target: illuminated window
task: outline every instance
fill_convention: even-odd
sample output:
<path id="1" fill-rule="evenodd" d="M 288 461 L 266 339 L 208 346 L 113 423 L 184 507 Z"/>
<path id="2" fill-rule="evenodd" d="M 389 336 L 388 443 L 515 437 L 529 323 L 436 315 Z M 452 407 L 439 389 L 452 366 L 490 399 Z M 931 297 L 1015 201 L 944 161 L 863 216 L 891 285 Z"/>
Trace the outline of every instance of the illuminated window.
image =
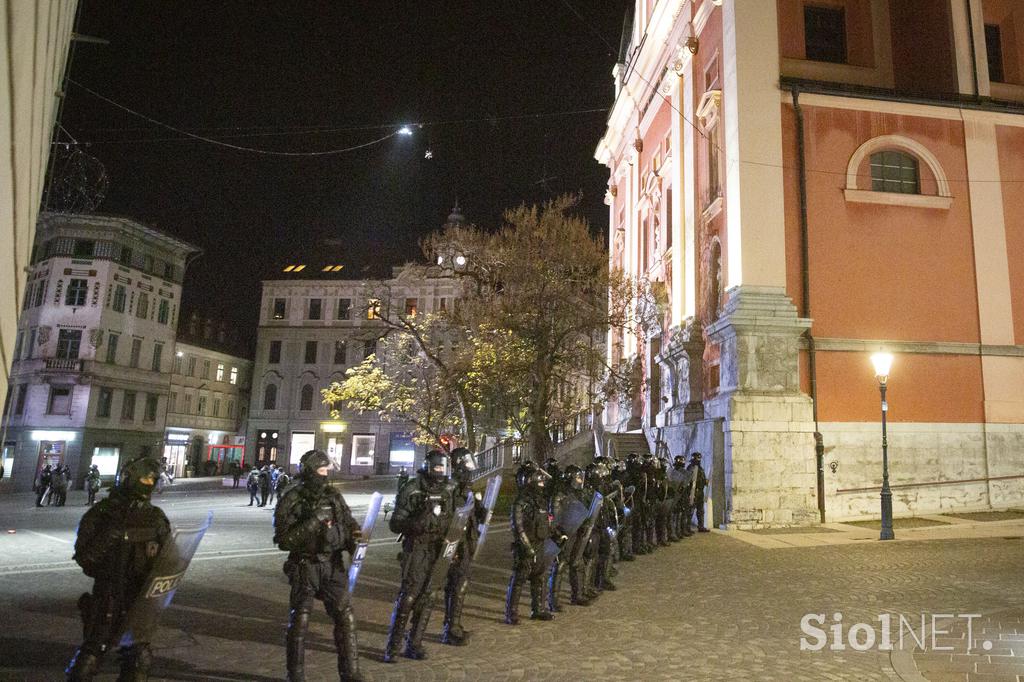
<path id="1" fill-rule="evenodd" d="M 220 382 L 224 381 L 225 365 L 221 363 L 218 363 L 215 376 L 216 377 L 216 381 Z"/>
<path id="2" fill-rule="evenodd" d="M 415 298 L 405 298 L 405 315 L 409 317 L 415 316 L 417 312 L 417 308 L 418 300 Z"/>
<path id="3" fill-rule="evenodd" d="M 278 320 L 284 319 L 286 314 L 286 299 L 282 298 L 275 298 L 273 305 L 273 319 Z"/>
<path id="4" fill-rule="evenodd" d="M 373 298 L 375 299 L 369 299 L 367 305 L 367 319 L 372 320 L 381 318 L 381 303 L 380 299 Z"/>
<path id="5" fill-rule="evenodd" d="M 238 367 L 231 367 L 230 372 L 229 379 L 229 383 L 233 385 L 237 384 L 238 378 Z"/>
<path id="6" fill-rule="evenodd" d="M 883 151 L 872 154 L 870 158 L 870 165 L 872 181 L 872 190 L 876 192 L 889 192 L 907 194 L 920 194 L 919 167 L 917 159 L 907 153 L 896 151 Z"/>

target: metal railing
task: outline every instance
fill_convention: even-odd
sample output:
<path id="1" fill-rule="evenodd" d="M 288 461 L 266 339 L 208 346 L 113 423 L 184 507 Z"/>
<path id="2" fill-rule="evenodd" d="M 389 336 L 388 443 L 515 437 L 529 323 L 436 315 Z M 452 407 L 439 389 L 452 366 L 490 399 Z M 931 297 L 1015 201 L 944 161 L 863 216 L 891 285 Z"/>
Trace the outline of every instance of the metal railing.
<path id="1" fill-rule="evenodd" d="M 45 358 L 45 370 L 65 371 L 80 372 L 82 367 L 82 363 L 81 359 L 75 358 Z"/>
<path id="2" fill-rule="evenodd" d="M 513 439 L 506 439 L 483 451 L 476 454 L 477 468 L 473 475 L 472 480 L 478 480 L 486 477 L 497 471 L 510 468 L 520 460 L 521 456 L 522 445 Z"/>

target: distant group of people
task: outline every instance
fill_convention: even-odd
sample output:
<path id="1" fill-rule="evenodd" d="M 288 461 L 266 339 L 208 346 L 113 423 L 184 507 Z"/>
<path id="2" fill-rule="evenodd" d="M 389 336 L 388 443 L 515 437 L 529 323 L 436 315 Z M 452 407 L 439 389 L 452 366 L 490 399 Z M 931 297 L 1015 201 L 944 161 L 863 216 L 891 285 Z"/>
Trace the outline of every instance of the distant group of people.
<path id="1" fill-rule="evenodd" d="M 68 465 L 56 465 L 46 464 L 37 478 L 34 489 L 36 493 L 35 507 L 51 506 L 65 506 L 71 475 Z"/>
<path id="2" fill-rule="evenodd" d="M 281 494 L 291 481 L 291 478 L 285 469 L 274 464 L 259 467 L 253 465 L 246 478 L 246 487 L 250 494 L 249 506 L 265 507 L 274 501 L 275 497 L 279 499 Z M 240 476 L 235 476 L 235 486 L 236 488 Z"/>

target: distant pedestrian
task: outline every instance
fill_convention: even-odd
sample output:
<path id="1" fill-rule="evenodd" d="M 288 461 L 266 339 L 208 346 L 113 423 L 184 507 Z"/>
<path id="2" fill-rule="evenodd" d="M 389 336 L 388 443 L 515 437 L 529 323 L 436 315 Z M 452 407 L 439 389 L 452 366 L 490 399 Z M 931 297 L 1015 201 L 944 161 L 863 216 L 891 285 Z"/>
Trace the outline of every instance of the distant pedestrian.
<path id="1" fill-rule="evenodd" d="M 66 500 L 69 482 L 70 471 L 68 465 L 56 467 L 53 473 L 51 483 L 52 493 L 51 497 L 54 506 L 64 506 Z"/>
<path id="2" fill-rule="evenodd" d="M 269 466 L 265 465 L 258 473 L 258 486 L 260 497 L 259 507 L 265 507 L 269 495 L 271 482 Z"/>
<path id="3" fill-rule="evenodd" d="M 275 491 L 277 496 L 278 504 L 280 504 L 281 497 L 291 482 L 291 478 L 283 468 L 280 468 L 276 483 L 275 484 Z"/>
<path id="4" fill-rule="evenodd" d="M 246 486 L 250 494 L 249 506 L 253 506 L 254 502 L 258 501 L 259 487 L 258 481 L 259 471 L 254 464 L 248 475 Z"/>
<path id="5" fill-rule="evenodd" d="M 36 483 L 36 507 L 42 507 L 44 498 L 48 499 L 48 495 L 52 479 L 52 465 L 46 464 L 38 476 Z"/>
<path id="6" fill-rule="evenodd" d="M 280 475 L 280 469 L 274 465 L 271 465 L 269 474 L 270 476 L 270 481 L 268 503 L 273 503 L 277 489 L 277 482 Z"/>
<path id="7" fill-rule="evenodd" d="M 93 464 L 86 476 L 86 487 L 88 495 L 88 500 L 87 505 L 91 506 L 95 503 L 96 493 L 100 490 L 101 484 L 101 476 L 97 465 Z"/>
<path id="8" fill-rule="evenodd" d="M 241 475 L 241 468 L 237 462 L 232 462 L 231 466 L 231 470 L 233 482 L 232 488 L 236 490 L 239 486 L 239 483 Z"/>

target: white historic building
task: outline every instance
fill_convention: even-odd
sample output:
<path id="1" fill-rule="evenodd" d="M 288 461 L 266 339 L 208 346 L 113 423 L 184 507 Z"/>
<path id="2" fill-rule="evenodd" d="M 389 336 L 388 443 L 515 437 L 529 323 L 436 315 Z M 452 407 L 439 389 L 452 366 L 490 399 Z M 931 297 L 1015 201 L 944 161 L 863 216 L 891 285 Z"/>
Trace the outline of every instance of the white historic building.
<path id="1" fill-rule="evenodd" d="M 412 277 L 411 272 L 395 267 L 392 278 L 381 281 L 341 279 L 342 265 L 306 262 L 284 266 L 281 278 L 263 281 L 263 286 L 251 402 L 246 441 L 257 462 L 296 465 L 303 452 L 313 448 L 325 450 L 343 474 L 394 473 L 402 467 L 414 467 L 422 458 L 424 447 L 413 445 L 411 424 L 381 421 L 376 413 L 360 413 L 346 409 L 336 421 L 321 400 L 320 390 L 345 377 L 345 371 L 374 353 L 385 328 L 380 315 L 442 310 L 453 303 L 457 282 L 449 277 Z"/>
<path id="2" fill-rule="evenodd" d="M 114 475 L 123 459 L 146 453 L 157 457 L 162 449 L 182 280 L 188 260 L 200 252 L 196 247 L 129 219 L 109 216 L 44 213 L 40 218 L 15 338 L 10 389 L 6 396 L 2 419 L 3 465 L 18 490 L 30 489 L 38 471 L 47 463 L 69 464 L 75 485 L 80 485 L 90 464 L 97 464 L 104 475 Z"/>

